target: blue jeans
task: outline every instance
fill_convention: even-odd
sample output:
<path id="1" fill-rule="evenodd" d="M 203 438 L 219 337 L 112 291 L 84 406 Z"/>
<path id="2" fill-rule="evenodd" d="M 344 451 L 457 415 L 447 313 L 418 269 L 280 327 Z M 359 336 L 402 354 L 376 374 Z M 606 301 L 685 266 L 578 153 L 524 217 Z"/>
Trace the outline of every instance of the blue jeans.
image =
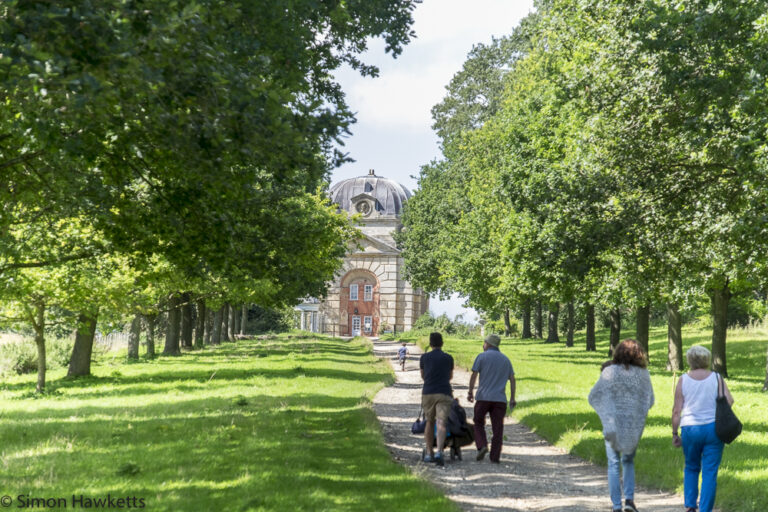
<path id="1" fill-rule="evenodd" d="M 684 502 L 686 507 L 696 508 L 699 495 L 698 483 L 700 472 L 702 477 L 700 501 L 698 505 L 699 512 L 711 512 L 714 506 L 717 482 L 717 475 L 722 456 L 724 445 L 715 434 L 715 422 L 704 425 L 682 426 L 681 432 L 682 447 L 685 459 L 684 482 Z"/>
<path id="2" fill-rule="evenodd" d="M 620 465 L 623 469 L 623 491 L 625 499 L 634 500 L 635 475 L 634 464 L 635 451 L 630 454 L 621 454 L 613 449 L 608 441 L 605 442 L 608 463 L 608 481 L 613 509 L 622 509 L 622 488 L 620 478 Z"/>

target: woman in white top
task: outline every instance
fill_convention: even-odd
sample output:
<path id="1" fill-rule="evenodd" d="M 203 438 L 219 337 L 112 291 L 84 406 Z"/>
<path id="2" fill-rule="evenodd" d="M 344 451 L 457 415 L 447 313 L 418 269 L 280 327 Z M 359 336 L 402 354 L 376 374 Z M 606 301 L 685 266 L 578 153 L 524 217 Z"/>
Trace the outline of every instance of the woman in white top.
<path id="1" fill-rule="evenodd" d="M 684 497 L 686 512 L 711 512 L 714 506 L 718 471 L 721 460 L 724 444 L 715 434 L 716 399 L 718 395 L 718 375 L 710 370 L 711 352 L 702 346 L 693 346 L 685 353 L 690 370 L 680 378 L 676 388 L 672 417 L 673 443 L 676 447 L 682 446 L 685 458 L 684 483 Z M 733 404 L 733 399 L 727 387 L 723 381 L 724 394 L 729 403 Z M 702 477 L 700 501 L 697 508 L 699 473 Z M 678 427 L 682 427 L 682 437 L 678 435 Z"/>

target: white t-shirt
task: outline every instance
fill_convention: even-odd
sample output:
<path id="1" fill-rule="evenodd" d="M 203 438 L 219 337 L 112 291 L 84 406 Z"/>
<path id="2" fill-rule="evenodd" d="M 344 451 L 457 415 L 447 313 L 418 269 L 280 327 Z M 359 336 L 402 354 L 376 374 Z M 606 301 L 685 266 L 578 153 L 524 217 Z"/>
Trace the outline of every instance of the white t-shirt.
<path id="1" fill-rule="evenodd" d="M 716 408 L 716 400 L 718 393 L 718 380 L 716 372 L 711 372 L 709 376 L 702 380 L 695 380 L 685 373 L 682 377 L 683 408 L 681 415 L 681 426 L 703 425 L 715 422 Z"/>

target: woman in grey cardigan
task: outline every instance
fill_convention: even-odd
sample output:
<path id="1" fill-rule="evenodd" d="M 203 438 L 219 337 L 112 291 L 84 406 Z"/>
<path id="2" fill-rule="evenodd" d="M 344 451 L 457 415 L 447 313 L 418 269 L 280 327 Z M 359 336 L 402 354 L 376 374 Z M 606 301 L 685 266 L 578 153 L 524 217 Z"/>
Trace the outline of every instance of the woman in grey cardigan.
<path id="1" fill-rule="evenodd" d="M 654 402 L 654 395 L 644 352 L 635 340 L 628 339 L 621 342 L 615 350 L 611 364 L 605 366 L 598 381 L 592 389 L 588 399 L 590 404 L 597 412 L 602 422 L 608 463 L 608 481 L 614 512 L 637 512 L 634 500 L 635 475 L 634 470 L 634 458 L 638 444 L 644 428 L 647 415 Z M 622 508 L 622 486 L 620 482 L 620 466 L 623 467 L 623 491 L 625 502 Z"/>

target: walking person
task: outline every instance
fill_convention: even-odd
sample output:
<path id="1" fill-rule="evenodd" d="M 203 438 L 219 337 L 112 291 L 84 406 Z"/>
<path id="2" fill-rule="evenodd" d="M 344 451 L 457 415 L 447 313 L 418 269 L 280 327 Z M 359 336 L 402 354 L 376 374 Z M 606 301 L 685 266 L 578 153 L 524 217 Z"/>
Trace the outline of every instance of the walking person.
<path id="1" fill-rule="evenodd" d="M 425 432 L 424 430 L 426 447 L 423 462 L 433 462 L 440 466 L 444 465 L 443 449 L 445 444 L 446 434 L 446 424 L 453 401 L 452 390 L 450 382 L 453 376 L 454 362 L 452 356 L 442 351 L 443 341 L 441 333 L 433 332 L 430 336 L 430 344 L 431 350 L 421 356 L 420 361 L 421 376 L 424 382 L 422 390 L 422 405 L 426 421 Z M 433 445 L 435 441 L 435 425 L 437 437 L 437 451 L 435 452 Z"/>
<path id="2" fill-rule="evenodd" d="M 734 400 L 729 390 L 717 373 L 710 371 L 711 354 L 709 350 L 702 346 L 695 345 L 688 349 L 686 357 L 690 370 L 680 378 L 676 386 L 672 416 L 672 433 L 674 446 L 682 447 L 685 459 L 684 480 L 684 504 L 687 512 L 711 512 L 714 506 L 717 483 L 717 476 L 723 452 L 724 444 L 715 433 L 716 399 L 718 395 L 718 380 L 722 381 L 724 395 L 729 403 L 733 404 Z M 700 496 L 698 485 L 701 473 L 701 489 Z M 681 435 L 677 434 L 681 426 Z"/>
<path id="3" fill-rule="evenodd" d="M 401 368 L 401 371 L 405 371 L 405 365 L 408 354 L 408 350 L 406 344 L 406 342 L 403 342 L 401 347 L 398 350 L 398 357 Z"/>
<path id="4" fill-rule="evenodd" d="M 634 339 L 623 340 L 616 348 L 610 365 L 605 365 L 597 382 L 589 393 L 588 401 L 598 414 L 602 423 L 608 466 L 607 470 L 610 495 L 614 512 L 637 512 L 634 497 L 635 480 L 634 461 L 636 450 L 643 432 L 648 412 L 654 403 L 654 395 L 648 370 L 646 357 L 641 347 Z M 620 473 L 623 468 L 623 487 Z M 622 490 L 625 501 L 622 508 Z"/>
<path id="5" fill-rule="evenodd" d="M 510 395 L 509 406 L 512 410 L 516 404 L 515 398 L 516 386 L 513 367 L 508 357 L 499 351 L 501 339 L 497 334 L 491 334 L 485 338 L 483 345 L 483 352 L 478 355 L 473 363 L 467 398 L 470 403 L 475 401 L 473 420 L 478 461 L 482 460 L 488 452 L 488 444 L 485 428 L 486 415 L 490 415 L 492 431 L 490 454 L 490 462 L 499 463 L 502 448 L 504 419 L 507 411 L 506 382 L 510 382 Z M 479 374 L 479 381 L 477 396 L 473 395 L 473 390 Z"/>

